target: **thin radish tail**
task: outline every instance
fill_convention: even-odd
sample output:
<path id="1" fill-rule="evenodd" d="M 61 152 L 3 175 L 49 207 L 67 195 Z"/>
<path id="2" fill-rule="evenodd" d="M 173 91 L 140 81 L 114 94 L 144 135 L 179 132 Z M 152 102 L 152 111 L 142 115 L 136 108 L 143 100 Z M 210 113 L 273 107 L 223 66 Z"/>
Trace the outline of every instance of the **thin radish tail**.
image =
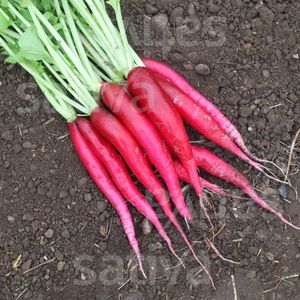
<path id="1" fill-rule="evenodd" d="M 185 266 L 183 262 L 179 256 L 176 253 L 174 249 L 171 241 L 169 237 L 164 229 L 161 224 L 158 218 L 155 213 L 155 215 L 153 216 L 148 218 L 151 223 L 155 226 L 158 232 L 161 236 L 164 239 L 173 255 L 178 259 L 181 265 L 185 268 Z M 148 214 L 144 214 L 145 216 Z"/>
<path id="2" fill-rule="evenodd" d="M 201 209 L 204 211 L 205 216 L 209 223 L 212 229 L 213 227 L 214 229 L 214 226 L 208 213 L 206 206 L 204 202 L 205 201 L 207 200 L 205 196 L 201 196 L 197 195 L 199 196 L 199 201 Z"/>
<path id="3" fill-rule="evenodd" d="M 138 242 L 136 238 L 134 233 L 132 233 L 132 228 L 133 226 L 132 221 L 131 219 L 127 220 L 126 218 L 122 217 L 121 218 L 122 214 L 119 213 L 120 218 L 124 228 L 125 233 L 126 233 L 130 244 L 136 256 L 139 266 L 141 272 L 144 278 L 146 279 L 147 277 L 144 270 L 142 262 L 142 260 L 139 248 Z"/>
<path id="4" fill-rule="evenodd" d="M 177 229 L 182 237 L 184 241 L 190 250 L 193 256 L 197 262 L 205 272 L 208 276 L 214 289 L 216 289 L 215 286 L 215 285 L 210 273 L 209 272 L 202 262 L 200 261 L 195 252 L 192 246 L 187 237 L 182 229 L 180 225 L 173 214 L 174 213 L 167 213 L 165 210 L 165 212 L 171 221 Z"/>
<path id="5" fill-rule="evenodd" d="M 180 263 L 183 267 L 184 269 L 185 267 L 185 266 L 182 260 L 176 253 L 173 247 L 172 243 L 170 239 L 167 235 L 164 229 L 159 229 L 156 227 L 159 233 L 163 238 L 166 242 L 170 250 L 174 256 L 178 259 Z"/>
<path id="6" fill-rule="evenodd" d="M 183 218 L 187 218 L 187 220 L 191 221 L 192 219 L 192 217 L 190 211 L 185 202 L 185 200 L 182 194 L 182 192 L 180 188 L 180 194 L 179 192 L 173 193 L 171 193 L 171 197 L 173 200 L 173 202 L 179 213 Z"/>
<path id="7" fill-rule="evenodd" d="M 279 212 L 274 209 L 269 205 L 261 198 L 257 195 L 255 191 L 251 187 L 247 185 L 247 186 L 243 188 L 243 191 L 252 199 L 259 205 L 263 208 L 267 210 L 278 217 L 282 222 L 297 230 L 300 230 L 300 227 L 297 226 L 288 221 L 283 215 L 283 214 Z"/>

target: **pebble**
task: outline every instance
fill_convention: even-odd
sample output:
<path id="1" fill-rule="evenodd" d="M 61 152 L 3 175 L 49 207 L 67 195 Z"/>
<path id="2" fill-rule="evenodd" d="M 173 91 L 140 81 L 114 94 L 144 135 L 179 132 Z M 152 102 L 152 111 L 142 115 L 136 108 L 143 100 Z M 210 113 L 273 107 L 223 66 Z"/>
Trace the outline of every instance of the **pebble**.
<path id="1" fill-rule="evenodd" d="M 152 15 L 158 13 L 158 9 L 152 5 L 148 3 L 146 5 L 146 13 Z"/>
<path id="2" fill-rule="evenodd" d="M 69 239 L 70 237 L 70 231 L 69 233 L 68 229 L 64 229 L 62 233 L 62 237 L 66 239 Z"/>
<path id="3" fill-rule="evenodd" d="M 38 220 L 34 220 L 31 224 L 31 227 L 34 232 L 38 231 L 39 227 L 39 221 Z"/>
<path id="4" fill-rule="evenodd" d="M 264 70 L 263 69 L 262 74 L 264 78 L 269 78 L 270 76 L 270 71 L 268 70 Z"/>
<path id="5" fill-rule="evenodd" d="M 1 138 L 6 141 L 9 142 L 11 142 L 13 139 L 13 132 L 9 130 L 5 130 L 1 135 Z"/>
<path id="6" fill-rule="evenodd" d="M 297 54 L 292 54 L 292 58 L 298 60 L 299 58 L 299 54 L 295 53 Z"/>
<path id="7" fill-rule="evenodd" d="M 210 74 L 211 72 L 210 67 L 208 65 L 204 64 L 199 64 L 195 66 L 195 70 L 197 74 L 201 75 L 205 75 L 206 76 Z"/>
<path id="8" fill-rule="evenodd" d="M 157 250 L 163 249 L 162 248 L 162 244 L 159 242 L 155 242 L 157 243 L 153 243 L 149 245 L 149 250 L 153 252 Z"/>
<path id="9" fill-rule="evenodd" d="M 52 229 L 48 229 L 44 234 L 45 237 L 49 239 L 51 239 L 52 238 L 54 234 L 54 230 Z"/>
<path id="10" fill-rule="evenodd" d="M 87 202 L 90 202 L 92 199 L 92 195 L 90 193 L 86 193 L 84 196 L 84 200 Z"/>
<path id="11" fill-rule="evenodd" d="M 145 218 L 142 223 L 142 231 L 144 235 L 148 235 L 151 234 L 152 230 L 153 230 L 153 226 L 151 222 L 149 222 L 149 220 Z"/>
<path id="12" fill-rule="evenodd" d="M 97 201 L 97 209 L 99 213 L 101 213 L 105 211 L 107 207 L 107 203 L 103 201 L 99 201 L 98 203 Z"/>
<path id="13" fill-rule="evenodd" d="M 80 179 L 79 178 L 78 185 L 80 187 L 84 186 L 87 182 L 88 181 L 87 177 L 84 177 Z"/>
<path id="14" fill-rule="evenodd" d="M 128 295 L 124 297 L 124 300 L 137 300 L 144 299 L 144 296 L 142 292 L 138 291 L 136 292 L 135 292 L 132 294 Z"/>
<path id="15" fill-rule="evenodd" d="M 25 111 L 23 107 L 18 107 L 16 110 L 17 115 L 22 117 L 23 116 L 25 115 Z"/>
<path id="16" fill-rule="evenodd" d="M 65 266 L 65 262 L 61 261 L 60 260 L 57 264 L 57 271 L 61 272 L 64 271 Z"/>
<path id="17" fill-rule="evenodd" d="M 247 277 L 250 279 L 255 279 L 256 277 L 256 271 L 254 270 L 252 270 L 247 273 Z"/>
<path id="18" fill-rule="evenodd" d="M 225 218 L 225 217 L 227 210 L 225 206 L 221 205 L 219 205 L 218 214 L 218 216 L 220 219 Z"/>
<path id="19" fill-rule="evenodd" d="M 22 145 L 24 149 L 36 149 L 37 147 L 37 145 L 30 143 L 32 142 L 26 141 L 22 144 Z"/>
<path id="20" fill-rule="evenodd" d="M 21 152 L 22 151 L 22 147 L 18 144 L 16 144 L 13 146 L 13 150 L 15 154 L 17 154 Z"/>
<path id="21" fill-rule="evenodd" d="M 33 221 L 34 220 L 34 216 L 30 213 L 25 213 L 22 217 L 23 220 L 26 221 Z"/>
<path id="22" fill-rule="evenodd" d="M 66 191 L 60 191 L 59 196 L 61 198 L 66 198 L 68 194 L 67 193 Z"/>
<path id="23" fill-rule="evenodd" d="M 241 108 L 240 106 L 239 112 L 240 116 L 245 118 L 251 115 L 251 110 L 249 106 L 242 106 Z"/>
<path id="24" fill-rule="evenodd" d="M 183 23 L 184 9 L 181 7 L 176 7 L 172 12 L 170 16 L 170 23 L 173 25 L 178 26 L 178 27 L 183 25 Z"/>
<path id="25" fill-rule="evenodd" d="M 162 13 L 155 15 L 152 19 L 152 25 L 156 33 L 160 33 L 164 31 L 166 29 L 168 22 L 168 16 L 166 14 Z"/>
<path id="26" fill-rule="evenodd" d="M 211 1 L 209 1 L 208 6 L 208 11 L 211 13 L 215 13 L 219 12 L 220 8 L 219 6 L 215 4 Z"/>
<path id="27" fill-rule="evenodd" d="M 189 3 L 187 11 L 189 16 L 195 16 L 196 12 L 194 4 L 192 2 L 190 3 Z"/>
<path id="28" fill-rule="evenodd" d="M 177 52 L 169 54 L 169 57 L 172 62 L 177 63 L 183 63 L 185 59 L 184 56 L 180 53 Z"/>
<path id="29" fill-rule="evenodd" d="M 22 264 L 21 269 L 24 273 L 25 272 L 29 270 L 31 266 L 32 262 L 32 259 L 28 259 L 27 261 Z"/>
<path id="30" fill-rule="evenodd" d="M 259 9 L 259 13 L 260 17 L 264 22 L 268 24 L 272 24 L 273 21 L 275 16 L 273 12 L 273 11 L 268 8 L 264 6 L 263 6 Z"/>
<path id="31" fill-rule="evenodd" d="M 15 221 L 15 217 L 11 216 L 7 216 L 7 218 L 8 222 L 13 223 Z"/>
<path id="32" fill-rule="evenodd" d="M 281 197 L 286 198 L 288 194 L 288 192 L 287 185 L 283 184 L 281 184 L 278 188 L 278 192 Z"/>
<path id="33" fill-rule="evenodd" d="M 273 261 L 275 257 L 274 256 L 273 254 L 268 252 L 268 253 L 265 254 L 265 256 L 269 259 L 267 260 Z"/>

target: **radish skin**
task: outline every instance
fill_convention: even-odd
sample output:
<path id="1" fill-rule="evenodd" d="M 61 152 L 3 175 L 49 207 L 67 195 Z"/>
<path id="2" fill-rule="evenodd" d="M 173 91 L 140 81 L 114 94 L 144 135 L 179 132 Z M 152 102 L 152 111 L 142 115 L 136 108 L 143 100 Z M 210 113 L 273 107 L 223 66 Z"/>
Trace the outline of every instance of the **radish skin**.
<path id="1" fill-rule="evenodd" d="M 202 178 L 202 182 L 203 188 L 205 188 L 217 194 L 223 195 L 226 196 L 228 195 L 222 188 Z M 181 162 L 177 161 L 174 162 L 177 174 L 180 180 L 181 180 L 187 183 L 190 183 L 190 180 L 186 171 Z"/>
<path id="2" fill-rule="evenodd" d="M 214 119 L 203 109 L 197 104 L 185 93 L 180 89 L 162 77 L 156 74 L 155 77 L 157 81 L 160 85 L 164 91 L 170 98 L 174 104 L 181 117 L 185 120 L 200 133 L 207 138 L 216 144 L 228 150 L 248 163 L 260 171 L 263 171 L 260 164 L 254 161 L 247 156 L 231 139 L 224 131 Z"/>
<path id="3" fill-rule="evenodd" d="M 128 90 L 136 99 L 139 105 L 145 112 L 145 113 L 154 124 L 164 138 L 168 145 L 176 154 L 182 163 L 188 173 L 191 182 L 196 191 L 199 196 L 203 195 L 201 182 L 197 171 L 197 167 L 194 160 L 189 139 L 182 120 L 168 96 L 165 94 L 148 69 L 144 67 L 137 67 L 128 74 Z"/>
<path id="4" fill-rule="evenodd" d="M 117 187 L 123 195 L 130 203 L 154 225 L 159 233 L 167 243 L 172 253 L 180 260 L 174 250 L 170 239 L 161 224 L 154 210 L 140 192 L 132 180 L 125 164 L 113 146 L 109 142 L 99 135 L 89 120 L 84 118 L 77 118 L 76 124 L 83 137 L 89 145 L 96 157 L 103 163 Z"/>
<path id="5" fill-rule="evenodd" d="M 101 94 L 103 100 L 107 106 L 119 119 L 136 139 L 147 154 L 150 160 L 165 181 L 174 203 L 180 214 L 184 217 L 191 219 L 191 216 L 188 208 L 185 204 L 182 194 L 177 175 L 171 155 L 161 136 L 155 127 L 146 116 L 133 102 L 124 89 L 113 83 L 107 83 L 102 87 Z"/>
<path id="6" fill-rule="evenodd" d="M 238 171 L 229 164 L 224 161 L 208 150 L 206 149 L 193 146 L 193 154 L 198 166 L 209 174 L 227 181 L 238 187 L 242 190 L 252 199 L 260 206 L 276 216 L 284 223 L 290 226 L 295 229 L 300 230 L 300 227 L 297 226 L 288 221 L 282 214 L 283 213 L 278 212 L 269 205 L 261 198 L 257 194 L 254 190 L 251 185 L 245 177 Z"/>
<path id="7" fill-rule="evenodd" d="M 94 110 L 91 116 L 91 120 L 98 133 L 102 135 L 114 145 L 120 153 L 132 171 L 138 179 L 155 197 L 168 218 L 174 225 L 191 251 L 195 259 L 207 274 L 209 277 L 213 286 L 214 284 L 211 276 L 208 271 L 198 258 L 192 246 L 177 220 L 172 210 L 170 202 L 166 195 L 165 191 L 162 185 L 155 175 L 143 152 L 136 141 L 120 121 L 109 112 L 102 108 L 99 108 Z"/>
<path id="8" fill-rule="evenodd" d="M 194 88 L 180 75 L 174 70 L 168 66 L 160 62 L 153 60 L 149 58 L 143 57 L 142 60 L 148 69 L 158 74 L 167 80 L 187 94 L 190 98 L 210 115 L 218 124 L 223 130 L 240 148 L 245 153 L 251 158 L 256 159 L 247 147 L 241 135 L 237 129 L 217 107 L 210 101 L 201 94 Z"/>
<path id="9" fill-rule="evenodd" d="M 94 181 L 98 187 L 116 210 L 119 215 L 121 221 L 126 234 L 130 244 L 136 255 L 139 265 L 141 271 L 144 277 L 147 278 L 143 269 L 141 257 L 137 239 L 136 240 L 134 226 L 131 215 L 127 206 L 122 196 L 112 181 L 103 165 L 97 158 L 87 143 L 82 136 L 75 123 L 73 122 L 68 124 L 69 130 L 73 144 L 81 161 Z"/>

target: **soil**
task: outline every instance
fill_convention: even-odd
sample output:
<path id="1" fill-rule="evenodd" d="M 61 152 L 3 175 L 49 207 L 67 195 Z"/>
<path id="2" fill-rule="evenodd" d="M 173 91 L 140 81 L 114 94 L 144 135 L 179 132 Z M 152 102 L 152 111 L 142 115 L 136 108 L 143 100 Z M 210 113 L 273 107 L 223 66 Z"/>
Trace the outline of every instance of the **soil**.
<path id="1" fill-rule="evenodd" d="M 221 260 L 205 243 L 203 239 L 214 236 L 201 213 L 197 199 L 189 188 L 187 194 L 195 219 L 186 231 L 196 250 L 214 278 L 216 290 L 214 290 L 203 272 L 197 273 L 199 269 L 175 229 L 162 218 L 179 254 L 184 254 L 185 270 L 181 267 L 155 231 L 146 235 L 142 217 L 132 210 L 148 279 L 142 278 L 116 214 L 97 189 L 80 163 L 68 137 L 66 124 L 49 106 L 30 77 L 19 67 L 5 64 L 2 58 L 0 68 L 0 140 L 0 299 L 236 299 L 300 299 L 300 233 L 282 225 L 280 221 L 260 208 L 248 199 L 241 201 L 228 198 L 220 199 L 211 195 L 212 208 L 210 212 L 215 228 L 215 245 L 223 256 L 240 264 L 234 264 Z M 254 154 L 269 160 L 286 169 L 292 139 L 300 126 L 300 43 L 300 1 L 265 0 L 195 1 L 127 0 L 122 3 L 133 46 L 138 52 L 166 62 L 182 74 L 207 97 L 213 100 L 238 127 Z M 300 206 L 293 190 L 260 175 L 242 162 L 208 142 L 190 128 L 191 140 L 198 140 L 245 173 L 258 190 L 279 209 L 283 210 L 294 222 L 299 224 Z M 299 163 L 299 148 L 295 149 L 290 176 L 294 186 L 300 190 Z M 232 187 L 210 178 L 228 188 Z M 106 240 L 107 230 L 108 226 L 110 231 Z"/>

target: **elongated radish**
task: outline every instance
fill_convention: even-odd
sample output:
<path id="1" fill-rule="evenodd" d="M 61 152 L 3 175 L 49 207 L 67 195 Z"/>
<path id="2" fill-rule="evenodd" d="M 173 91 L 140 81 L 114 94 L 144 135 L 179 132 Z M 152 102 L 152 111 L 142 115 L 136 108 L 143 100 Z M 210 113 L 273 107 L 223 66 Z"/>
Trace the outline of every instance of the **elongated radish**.
<path id="1" fill-rule="evenodd" d="M 247 147 L 241 135 L 237 129 L 217 107 L 210 101 L 201 94 L 194 88 L 180 75 L 174 70 L 166 65 L 162 63 L 149 58 L 143 57 L 142 60 L 146 66 L 150 70 L 158 74 L 166 79 L 186 93 L 190 98 L 209 114 L 218 124 L 229 137 L 250 157 L 255 159 L 255 158 Z"/>
<path id="2" fill-rule="evenodd" d="M 183 121 L 172 103 L 151 74 L 150 71 L 143 67 L 137 67 L 130 72 L 128 76 L 128 89 L 131 94 L 136 97 L 137 102 L 157 128 L 166 141 L 168 145 L 176 154 L 182 163 L 188 173 L 191 182 L 199 196 L 202 196 L 202 188 L 197 169 L 192 153 L 191 147 L 188 136 L 184 127 Z"/>
<path id="3" fill-rule="evenodd" d="M 112 83 L 107 83 L 102 87 L 101 94 L 103 100 L 107 106 L 123 123 L 136 139 L 147 154 L 151 162 L 156 168 L 164 180 L 167 186 L 176 207 L 182 216 L 191 219 L 191 215 L 187 206 L 185 203 L 179 183 L 177 175 L 171 155 L 161 136 L 155 127 L 141 110 L 139 109 L 128 95 L 124 89 L 117 85 Z"/>
<path id="4" fill-rule="evenodd" d="M 206 149 L 193 146 L 193 154 L 198 166 L 213 176 L 218 177 L 231 183 L 235 185 L 245 192 L 245 193 L 259 205 L 268 211 L 275 215 L 284 223 L 296 229 L 300 230 L 300 228 L 288 221 L 282 214 L 278 212 L 269 205 L 261 198 L 256 193 L 251 185 L 245 177 L 238 171 L 230 165 L 224 161 L 208 150 Z"/>
<path id="5" fill-rule="evenodd" d="M 139 191 L 138 189 L 132 180 L 125 164 L 113 146 L 109 142 L 99 135 L 89 120 L 82 118 L 77 118 L 76 124 L 84 139 L 86 140 L 96 156 L 104 165 L 108 171 L 112 179 L 120 191 L 127 200 L 154 225 L 160 234 L 167 243 L 172 253 L 180 260 L 174 250 L 170 239 L 161 224 L 155 212 L 151 206 Z"/>
<path id="6" fill-rule="evenodd" d="M 90 175 L 98 187 L 103 193 L 117 211 L 121 220 L 124 230 L 128 238 L 129 242 L 135 253 L 142 273 L 146 279 L 145 273 L 143 269 L 141 257 L 137 239 L 136 240 L 134 226 L 131 215 L 125 202 L 122 196 L 116 187 L 111 180 L 108 174 L 103 165 L 97 158 L 91 149 L 89 145 L 84 139 L 74 122 L 69 123 L 69 131 L 71 135 L 72 141 L 80 159 Z"/>
<path id="7" fill-rule="evenodd" d="M 112 143 L 120 153 L 132 171 L 139 180 L 155 197 L 162 208 L 166 215 L 178 230 L 196 260 L 206 272 L 214 286 L 213 281 L 208 271 L 198 258 L 193 248 L 177 220 L 172 210 L 170 202 L 162 185 L 153 172 L 139 145 L 122 123 L 115 117 L 103 108 L 99 108 L 94 110 L 91 116 L 91 120 L 97 131 Z"/>
<path id="8" fill-rule="evenodd" d="M 205 109 L 204 109 L 193 101 L 188 95 L 179 88 L 173 84 L 171 82 L 156 74 L 155 77 L 157 81 L 160 85 L 164 91 L 170 98 L 173 102 L 182 118 L 186 120 L 189 124 L 210 140 L 224 148 L 230 151 L 260 171 L 263 171 L 260 164 L 254 161 L 247 156 L 231 139 L 224 131 L 219 125 L 219 123 L 207 113 Z"/>

